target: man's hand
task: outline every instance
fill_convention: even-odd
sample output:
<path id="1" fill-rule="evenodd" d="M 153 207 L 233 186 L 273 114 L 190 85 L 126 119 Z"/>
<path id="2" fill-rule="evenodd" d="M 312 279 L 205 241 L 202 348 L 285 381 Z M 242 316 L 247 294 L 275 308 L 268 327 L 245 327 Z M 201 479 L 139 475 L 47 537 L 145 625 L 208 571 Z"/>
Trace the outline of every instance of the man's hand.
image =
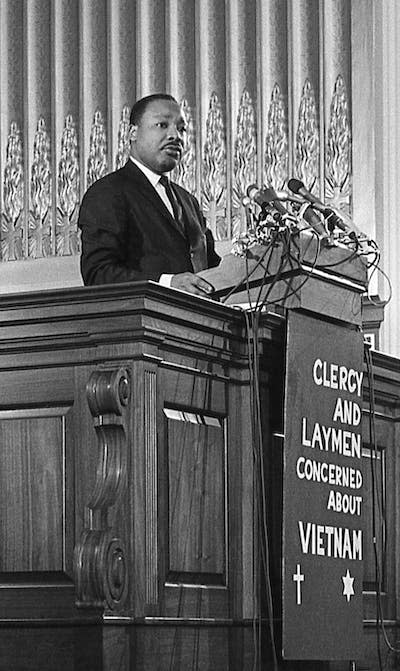
<path id="1" fill-rule="evenodd" d="M 171 278 L 170 286 L 190 293 L 202 296 L 209 296 L 213 293 L 214 289 L 210 284 L 200 277 L 195 274 L 188 272 L 177 274 Z"/>

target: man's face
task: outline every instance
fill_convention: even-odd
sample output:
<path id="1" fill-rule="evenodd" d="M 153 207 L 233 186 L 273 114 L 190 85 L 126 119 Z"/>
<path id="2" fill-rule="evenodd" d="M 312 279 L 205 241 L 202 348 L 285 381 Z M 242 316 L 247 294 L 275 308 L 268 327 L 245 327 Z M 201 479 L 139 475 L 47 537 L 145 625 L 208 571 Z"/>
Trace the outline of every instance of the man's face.
<path id="1" fill-rule="evenodd" d="M 130 137 L 131 143 L 130 148 L 132 157 L 136 159 L 155 172 L 160 174 L 174 170 L 181 157 L 186 130 L 186 121 L 179 105 L 171 100 L 157 99 L 149 103 L 138 124 L 131 126 Z"/>

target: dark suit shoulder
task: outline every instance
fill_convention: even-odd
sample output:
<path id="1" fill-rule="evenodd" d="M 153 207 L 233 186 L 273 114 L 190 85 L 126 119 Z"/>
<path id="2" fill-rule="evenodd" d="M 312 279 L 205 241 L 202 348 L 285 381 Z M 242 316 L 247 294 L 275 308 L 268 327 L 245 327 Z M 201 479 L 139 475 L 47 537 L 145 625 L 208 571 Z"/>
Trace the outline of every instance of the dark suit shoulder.
<path id="1" fill-rule="evenodd" d="M 130 175 L 125 166 L 117 170 L 109 173 L 93 183 L 87 190 L 84 197 L 90 198 L 96 196 L 100 193 L 105 191 L 109 192 L 111 190 L 123 190 L 125 185 L 129 184 Z"/>

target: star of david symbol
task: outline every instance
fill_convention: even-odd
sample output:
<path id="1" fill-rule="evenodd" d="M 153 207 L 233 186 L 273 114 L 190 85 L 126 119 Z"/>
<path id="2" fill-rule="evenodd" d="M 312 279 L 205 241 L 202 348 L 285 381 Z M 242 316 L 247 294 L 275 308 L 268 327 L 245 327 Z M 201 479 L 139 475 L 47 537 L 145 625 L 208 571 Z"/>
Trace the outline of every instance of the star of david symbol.
<path id="1" fill-rule="evenodd" d="M 355 594 L 353 586 L 354 581 L 354 577 L 351 577 L 349 570 L 348 568 L 345 576 L 342 576 L 342 580 L 344 585 L 343 591 L 343 595 L 347 597 L 347 602 L 349 602 L 351 597 Z"/>

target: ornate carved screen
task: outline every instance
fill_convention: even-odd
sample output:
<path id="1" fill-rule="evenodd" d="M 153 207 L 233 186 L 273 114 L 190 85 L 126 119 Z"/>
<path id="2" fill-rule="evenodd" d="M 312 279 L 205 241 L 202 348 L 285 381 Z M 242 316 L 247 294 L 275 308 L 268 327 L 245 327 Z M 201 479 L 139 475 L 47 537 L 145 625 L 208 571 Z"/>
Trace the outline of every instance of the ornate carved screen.
<path id="1" fill-rule="evenodd" d="M 2 95 L 1 140 L 2 206 L 1 261 L 78 253 L 77 210 L 83 192 L 93 181 L 126 162 L 130 106 L 137 96 L 164 89 L 173 93 L 185 106 L 189 120 L 189 135 L 185 154 L 175 178 L 199 196 L 210 226 L 220 241 L 238 234 L 246 225 L 242 200 L 249 183 L 266 181 L 280 189 L 293 174 L 348 211 L 351 195 L 350 42 L 351 4 L 347 0 L 283 2 L 279 0 L 252 1 L 136 0 L 35 1 L 5 0 L 1 3 L 1 87 Z"/>

